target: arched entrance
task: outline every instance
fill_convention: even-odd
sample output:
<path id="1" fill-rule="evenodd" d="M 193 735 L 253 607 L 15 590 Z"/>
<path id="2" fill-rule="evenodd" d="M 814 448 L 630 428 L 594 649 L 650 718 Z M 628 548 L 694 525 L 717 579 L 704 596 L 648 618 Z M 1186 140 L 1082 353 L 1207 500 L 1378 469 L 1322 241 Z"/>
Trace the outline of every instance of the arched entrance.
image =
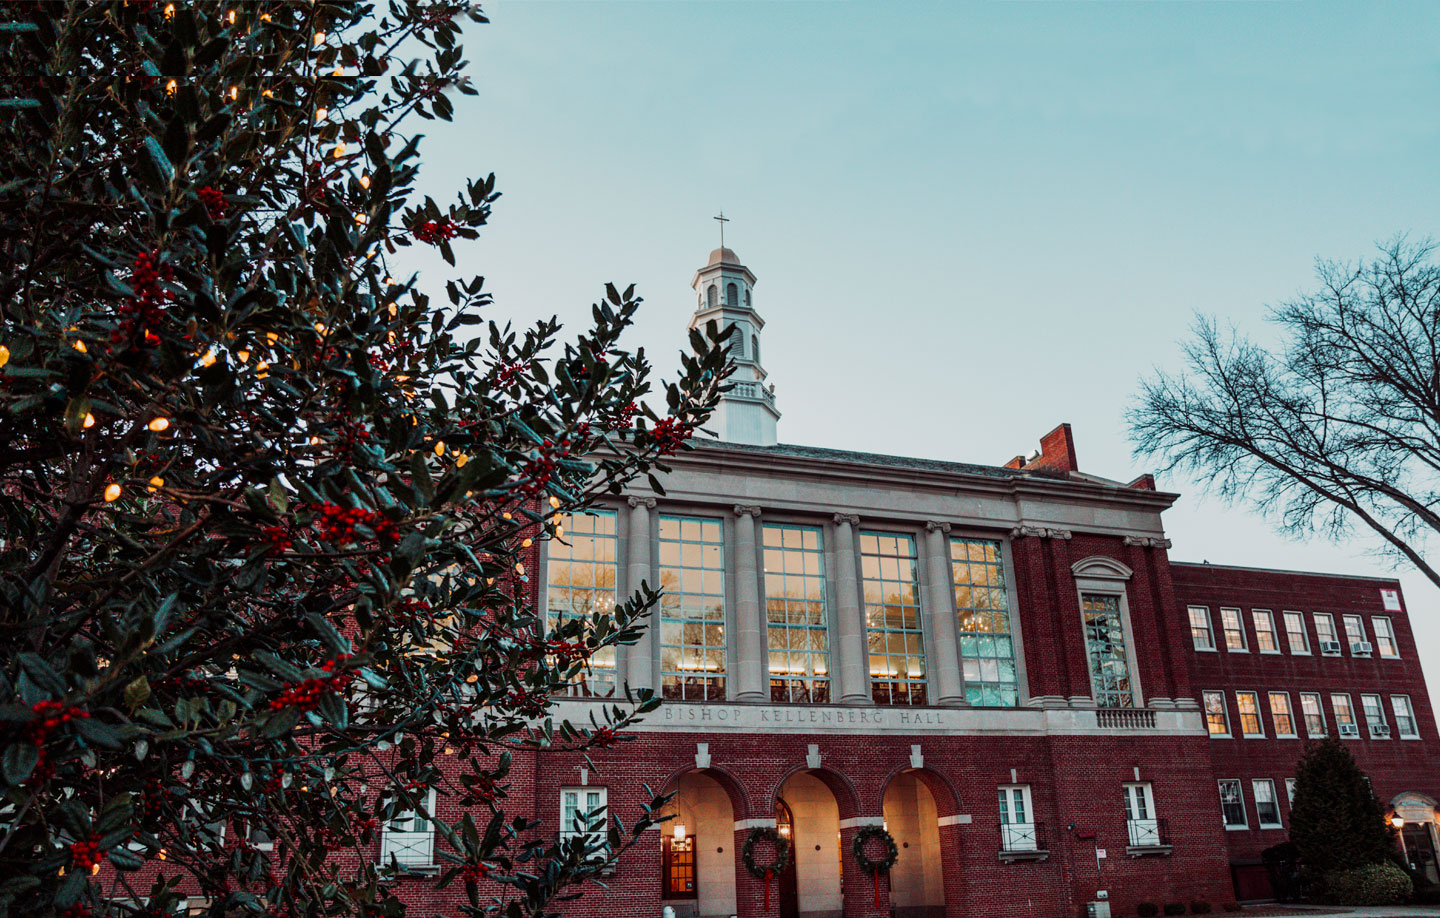
<path id="1" fill-rule="evenodd" d="M 945 913 L 944 873 L 942 866 L 938 807 L 935 798 L 919 772 L 907 771 L 896 775 L 887 786 L 883 799 L 883 814 L 886 827 L 899 849 L 899 856 L 890 874 L 890 900 L 895 918 L 942 918 Z"/>
<path id="2" fill-rule="evenodd" d="M 1396 824 L 1403 856 L 1413 869 L 1433 883 L 1440 883 L 1440 862 L 1437 858 L 1436 829 L 1436 803 L 1431 797 L 1416 793 L 1402 793 L 1391 800 L 1392 824 Z"/>
<path id="3" fill-rule="evenodd" d="M 734 838 L 735 812 L 730 795 L 718 779 L 705 771 L 691 771 L 682 775 L 672 783 L 673 798 L 661 814 L 675 817 L 661 824 L 661 895 L 665 904 L 673 907 L 680 918 L 695 918 L 699 916 L 728 916 L 736 913 L 736 890 Z"/>
<path id="4" fill-rule="evenodd" d="M 813 773 L 799 772 L 790 777 L 781 785 L 776 806 L 777 829 L 783 827 L 782 818 L 788 819 L 792 851 L 794 894 L 793 912 L 785 913 L 785 893 L 783 883 L 781 889 L 781 918 L 805 918 L 809 916 L 838 915 L 843 912 L 842 877 L 842 860 L 840 846 L 839 803 L 828 785 Z"/>

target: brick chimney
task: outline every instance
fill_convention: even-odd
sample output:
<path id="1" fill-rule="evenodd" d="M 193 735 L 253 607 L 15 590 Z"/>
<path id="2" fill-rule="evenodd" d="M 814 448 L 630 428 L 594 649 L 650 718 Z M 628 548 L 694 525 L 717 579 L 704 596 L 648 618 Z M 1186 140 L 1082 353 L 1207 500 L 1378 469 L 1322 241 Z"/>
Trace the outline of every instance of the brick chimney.
<path id="1" fill-rule="evenodd" d="M 1039 452 L 1029 459 L 1019 455 L 1006 462 L 1004 468 L 1064 474 L 1078 470 L 1071 424 L 1063 423 L 1041 438 Z"/>

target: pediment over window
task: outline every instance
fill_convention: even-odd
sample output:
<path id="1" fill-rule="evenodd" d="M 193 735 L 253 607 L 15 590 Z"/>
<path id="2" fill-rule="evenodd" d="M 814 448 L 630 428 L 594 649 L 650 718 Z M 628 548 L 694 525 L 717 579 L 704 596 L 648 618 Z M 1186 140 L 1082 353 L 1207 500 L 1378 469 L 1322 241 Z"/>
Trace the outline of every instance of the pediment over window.
<path id="1" fill-rule="evenodd" d="M 1076 562 L 1072 565 L 1072 572 L 1076 578 L 1127 581 L 1133 576 L 1133 570 L 1123 563 L 1107 557 L 1099 556 L 1092 556 Z"/>

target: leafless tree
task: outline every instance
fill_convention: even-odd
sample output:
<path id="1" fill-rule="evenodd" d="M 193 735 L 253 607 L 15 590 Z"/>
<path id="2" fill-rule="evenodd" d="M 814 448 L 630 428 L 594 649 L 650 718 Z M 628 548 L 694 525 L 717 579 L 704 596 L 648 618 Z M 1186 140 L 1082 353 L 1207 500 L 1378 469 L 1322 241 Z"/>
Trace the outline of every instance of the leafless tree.
<path id="1" fill-rule="evenodd" d="M 1162 470 L 1186 472 L 1226 498 L 1248 501 L 1277 518 L 1285 531 L 1301 536 L 1319 532 L 1339 541 L 1353 532 L 1357 521 L 1380 535 L 1387 549 L 1411 563 L 1438 586 L 1440 574 L 1424 555 L 1426 538 L 1440 529 L 1440 272 L 1434 243 L 1414 243 L 1402 237 L 1383 244 L 1374 258 L 1357 264 L 1317 262 L 1318 288 L 1272 310 L 1278 343 L 1269 349 L 1234 331 L 1222 331 L 1213 318 L 1198 318 L 1183 373 L 1158 372 L 1146 382 L 1129 416 L 1136 455 L 1161 462 Z"/>

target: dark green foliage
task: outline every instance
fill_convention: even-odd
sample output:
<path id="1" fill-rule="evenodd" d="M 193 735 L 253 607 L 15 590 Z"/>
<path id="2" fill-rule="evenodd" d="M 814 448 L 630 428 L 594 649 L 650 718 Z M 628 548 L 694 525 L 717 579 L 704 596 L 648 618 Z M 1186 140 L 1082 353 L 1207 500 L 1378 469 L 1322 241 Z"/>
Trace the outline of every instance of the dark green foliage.
<path id="1" fill-rule="evenodd" d="M 1195 900 L 1190 903 L 1190 910 L 1191 914 L 1210 914 L 1213 910 L 1211 905 L 1208 901 L 1202 900 Z"/>
<path id="2" fill-rule="evenodd" d="M 1242 911 L 1242 906 L 1236 902 L 1227 902 L 1223 904 L 1223 911 L 1226 913 L 1237 913 Z"/>
<path id="3" fill-rule="evenodd" d="M 1413 887 L 1409 876 L 1395 864 L 1387 862 L 1367 865 L 1352 869 L 1332 871 L 1325 876 L 1325 901 L 1338 905 L 1369 906 L 1395 905 L 1409 901 L 1413 892 Z"/>
<path id="4" fill-rule="evenodd" d="M 1165 916 L 1182 915 L 1186 913 L 1186 905 L 1182 902 L 1171 902 L 1164 905 L 1162 911 Z"/>
<path id="5" fill-rule="evenodd" d="M 493 175 L 469 181 L 446 205 L 415 193 L 422 119 L 452 118 L 454 96 L 468 94 L 459 25 L 484 18 L 463 2 L 289 0 L 236 4 L 80 1 L 4 5 L 3 96 L 23 100 L 0 119 L 0 641 L 0 914 L 82 917 L 110 898 L 172 913 L 179 878 L 226 916 L 398 916 L 387 868 L 330 853 L 374 845 L 378 826 L 411 809 L 435 824 L 447 882 L 464 881 L 470 912 L 537 916 L 652 825 L 648 808 L 627 824 L 592 813 L 594 832 L 561 842 L 505 809 L 514 749 L 608 747 L 653 697 L 622 698 L 584 725 L 546 720 L 548 695 L 578 674 L 598 648 L 629 641 L 657 596 L 646 588 L 605 614 L 550 630 L 529 602 L 522 554 L 532 541 L 557 537 L 560 516 L 657 469 L 708 416 L 729 372 L 718 329 L 693 337 L 678 380 L 656 391 L 646 355 L 620 343 L 640 304 L 633 291 L 607 286 L 589 327 L 565 342 L 553 320 L 522 330 L 486 321 L 483 277 L 420 280 L 401 269 L 406 246 L 433 246 L 454 266 L 454 246 L 477 237 L 498 194 Z M 430 789 L 455 800 L 467 815 L 449 824 L 424 811 Z M 275 839 L 274 852 L 234 843 L 249 827 Z"/>
<path id="6" fill-rule="evenodd" d="M 1289 834 L 1301 861 L 1308 870 L 1321 875 L 1386 861 L 1395 847 L 1394 834 L 1366 776 L 1358 766 L 1350 752 L 1338 738 L 1332 737 L 1308 747 L 1297 765 L 1295 797 L 1291 810 Z"/>
<path id="7" fill-rule="evenodd" d="M 1139 918 L 1152 918 L 1160 914 L 1160 906 L 1154 902 L 1139 902 L 1136 907 L 1136 911 Z"/>

